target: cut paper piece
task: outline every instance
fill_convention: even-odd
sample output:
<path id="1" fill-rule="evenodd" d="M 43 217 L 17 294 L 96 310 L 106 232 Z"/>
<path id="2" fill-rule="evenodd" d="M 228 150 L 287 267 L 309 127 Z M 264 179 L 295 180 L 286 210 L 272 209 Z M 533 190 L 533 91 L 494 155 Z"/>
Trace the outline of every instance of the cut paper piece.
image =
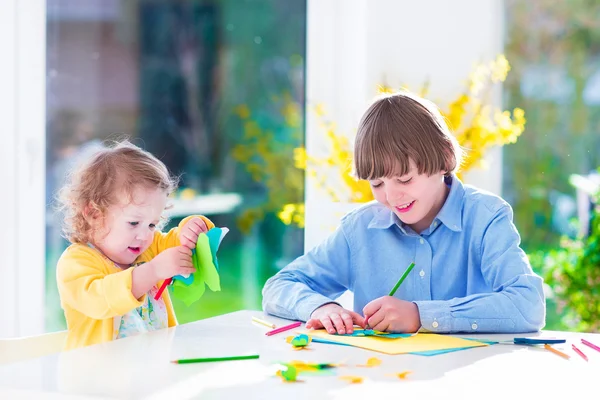
<path id="1" fill-rule="evenodd" d="M 341 366 L 341 364 L 327 363 L 309 363 L 302 361 L 295 360 L 288 363 L 282 365 L 290 365 L 297 369 L 296 370 L 300 372 L 309 371 L 328 369 L 335 368 Z"/>
<path id="2" fill-rule="evenodd" d="M 368 359 L 366 364 L 362 365 L 360 364 L 356 366 L 358 367 L 373 367 L 381 365 L 382 362 L 381 359 L 380 359 L 376 357 L 372 357 Z"/>
<path id="3" fill-rule="evenodd" d="M 282 368 L 277 371 L 276 374 L 281 377 L 284 382 L 296 382 L 297 380 L 297 370 L 293 365 L 289 364 L 282 364 Z"/>
<path id="4" fill-rule="evenodd" d="M 411 352 L 407 354 L 423 356 L 434 356 L 453 352 L 458 351 L 467 350 L 473 347 L 458 347 L 458 348 L 438 350 L 427 351 Z M 347 346 L 351 346 L 350 344 L 342 343 L 326 340 L 327 339 L 315 338 L 313 336 L 312 341 L 316 343 L 320 343 L 338 345 Z M 494 344 L 497 342 L 482 341 L 482 343 L 489 344 Z M 473 339 L 469 339 L 465 338 L 465 340 L 475 340 Z"/>
<path id="5" fill-rule="evenodd" d="M 435 350 L 428 351 L 412 352 L 408 354 L 410 354 L 424 356 L 434 356 L 453 352 L 465 350 L 469 349 L 474 347 L 458 347 L 456 348 L 449 349 Z"/>
<path id="6" fill-rule="evenodd" d="M 207 232 L 199 235 L 195 250 L 192 254 L 192 261 L 196 271 L 190 277 L 186 278 L 179 276 L 174 277 L 172 296 L 180 300 L 189 306 L 200 299 L 205 291 L 205 286 L 214 291 L 221 291 L 216 253 L 221 242 L 224 237 L 228 232 L 228 228 L 221 228 L 215 227 Z"/>
<path id="7" fill-rule="evenodd" d="M 312 340 L 311 337 L 305 334 L 300 334 L 296 336 L 289 336 L 286 338 L 286 342 L 291 344 L 295 350 L 299 350 L 306 349 Z"/>
<path id="8" fill-rule="evenodd" d="M 397 354 L 416 353 L 445 350 L 462 349 L 485 346 L 489 344 L 479 342 L 472 340 L 467 340 L 452 336 L 428 333 L 420 333 L 406 338 L 390 339 L 379 337 L 356 337 L 340 335 L 333 335 L 329 334 L 324 330 L 315 330 L 309 331 L 305 330 L 303 333 L 308 334 L 316 342 L 322 339 L 326 341 L 358 347 L 387 354 Z"/>
<path id="9" fill-rule="evenodd" d="M 396 377 L 402 380 L 406 379 L 408 375 L 412 373 L 412 371 L 402 371 L 404 372 L 390 374 L 387 376 L 391 376 Z"/>
<path id="10" fill-rule="evenodd" d="M 350 383 L 354 384 L 358 384 L 363 382 L 364 378 L 359 376 L 340 376 L 339 379 L 344 380 Z"/>
<path id="11" fill-rule="evenodd" d="M 368 329 L 367 330 L 361 329 L 356 329 L 350 334 L 336 334 L 340 336 L 361 337 L 372 336 L 386 338 L 390 339 L 403 338 L 409 337 L 415 335 L 408 333 L 396 333 L 384 332 Z"/>

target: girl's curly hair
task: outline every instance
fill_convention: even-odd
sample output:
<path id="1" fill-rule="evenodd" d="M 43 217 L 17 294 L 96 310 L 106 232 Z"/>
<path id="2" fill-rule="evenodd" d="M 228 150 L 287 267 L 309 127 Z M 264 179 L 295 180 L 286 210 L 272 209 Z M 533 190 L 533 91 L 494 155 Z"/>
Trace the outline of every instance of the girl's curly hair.
<path id="1" fill-rule="evenodd" d="M 64 214 L 63 235 L 72 243 L 90 243 L 95 230 L 99 227 L 90 223 L 90 215 L 100 215 L 102 222 L 106 215 L 107 209 L 119 201 L 118 196 L 124 193 L 131 201 L 135 187 L 155 188 L 164 190 L 168 195 L 176 189 L 178 182 L 178 178 L 171 176 L 165 165 L 150 153 L 136 146 L 127 140 L 115 142 L 97 153 L 71 173 L 68 182 L 60 191 L 58 195 L 59 209 Z"/>

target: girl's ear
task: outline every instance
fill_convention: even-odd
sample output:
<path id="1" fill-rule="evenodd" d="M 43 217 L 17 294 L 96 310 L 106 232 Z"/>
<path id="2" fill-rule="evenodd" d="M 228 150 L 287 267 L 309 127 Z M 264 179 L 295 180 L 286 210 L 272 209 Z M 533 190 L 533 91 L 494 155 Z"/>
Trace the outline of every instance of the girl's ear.
<path id="1" fill-rule="evenodd" d="M 90 204 L 86 205 L 83 211 L 83 215 L 87 222 L 91 225 L 96 222 L 100 219 L 101 215 L 100 211 L 94 207 Z"/>

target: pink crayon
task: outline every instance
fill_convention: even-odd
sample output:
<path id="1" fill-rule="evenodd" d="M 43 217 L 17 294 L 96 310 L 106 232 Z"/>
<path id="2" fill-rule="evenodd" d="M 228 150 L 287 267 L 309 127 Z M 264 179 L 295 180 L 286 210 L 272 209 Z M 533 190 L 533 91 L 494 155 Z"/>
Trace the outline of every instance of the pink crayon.
<path id="1" fill-rule="evenodd" d="M 298 327 L 302 324 L 302 323 L 298 321 L 291 324 L 280 327 L 272 330 L 265 333 L 268 337 L 269 336 L 285 331 Z"/>
<path id="2" fill-rule="evenodd" d="M 587 346 L 595 350 L 600 352 L 600 347 L 584 339 L 581 339 L 581 342 Z"/>

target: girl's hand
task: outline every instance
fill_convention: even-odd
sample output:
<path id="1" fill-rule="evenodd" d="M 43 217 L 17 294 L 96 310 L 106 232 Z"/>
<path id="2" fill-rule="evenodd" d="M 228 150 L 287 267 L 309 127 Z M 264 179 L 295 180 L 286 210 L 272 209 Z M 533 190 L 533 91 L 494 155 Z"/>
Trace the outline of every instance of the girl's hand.
<path id="1" fill-rule="evenodd" d="M 205 222 L 201 218 L 195 217 L 186 222 L 186 223 L 181 229 L 179 233 L 179 237 L 181 245 L 186 247 L 190 249 L 190 250 L 195 249 L 198 238 L 200 234 L 208 231 L 208 228 Z"/>
<path id="2" fill-rule="evenodd" d="M 394 332 L 411 333 L 418 331 L 421 326 L 419 310 L 415 303 L 398 299 L 390 296 L 385 296 L 374 300 L 369 303 L 364 307 L 363 312 L 368 319 L 369 325 L 373 330 Z"/>
<path id="3" fill-rule="evenodd" d="M 160 253 L 149 262 L 152 266 L 153 271 L 157 281 L 166 279 L 178 275 L 182 275 L 191 274 L 195 272 L 191 257 L 192 253 L 191 249 L 185 246 L 177 246 L 165 250 Z"/>
<path id="4" fill-rule="evenodd" d="M 339 333 L 339 334 L 352 333 L 354 324 L 364 327 L 364 318 L 355 312 L 347 310 L 335 303 L 329 303 L 317 308 L 311 315 L 311 319 L 306 324 L 306 329 L 316 329 L 325 328 L 330 334 Z"/>

